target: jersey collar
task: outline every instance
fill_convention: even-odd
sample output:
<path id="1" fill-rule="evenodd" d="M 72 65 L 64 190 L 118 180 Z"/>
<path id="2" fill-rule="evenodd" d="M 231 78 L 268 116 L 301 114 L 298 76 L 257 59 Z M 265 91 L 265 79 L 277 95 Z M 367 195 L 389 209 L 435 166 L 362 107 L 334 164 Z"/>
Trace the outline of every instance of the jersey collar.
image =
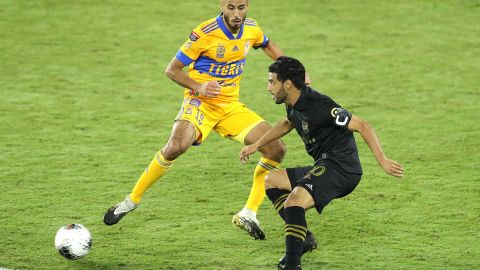
<path id="1" fill-rule="evenodd" d="M 242 24 L 236 38 L 234 36 L 227 27 L 224 23 L 222 18 L 223 14 L 219 14 L 221 15 L 217 16 L 216 20 L 220 28 L 223 32 L 230 40 L 239 39 L 242 37 L 244 25 L 242 22 Z"/>
<path id="2" fill-rule="evenodd" d="M 307 96 L 309 91 L 313 90 L 309 87 L 307 86 L 300 90 L 301 91 L 300 96 L 297 101 L 294 105 L 293 108 L 296 110 L 301 110 L 306 109 L 308 108 L 308 104 L 306 102 Z"/>

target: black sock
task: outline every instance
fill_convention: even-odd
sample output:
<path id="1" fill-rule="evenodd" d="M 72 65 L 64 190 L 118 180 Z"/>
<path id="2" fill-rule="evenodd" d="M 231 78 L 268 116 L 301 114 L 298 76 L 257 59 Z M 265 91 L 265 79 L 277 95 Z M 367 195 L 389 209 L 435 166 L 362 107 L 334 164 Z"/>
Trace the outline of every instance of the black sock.
<path id="1" fill-rule="evenodd" d="M 284 209 L 285 213 L 285 223 L 286 221 L 285 230 L 286 254 L 286 265 L 300 265 L 303 247 L 303 242 L 307 234 L 307 226 L 305 216 L 305 209 L 301 207 L 297 206 L 289 207 Z"/>
<path id="2" fill-rule="evenodd" d="M 285 201 L 290 193 L 289 191 L 285 190 L 281 190 L 277 188 L 266 189 L 266 194 L 273 204 L 274 207 L 282 219 L 285 221 L 284 204 Z"/>

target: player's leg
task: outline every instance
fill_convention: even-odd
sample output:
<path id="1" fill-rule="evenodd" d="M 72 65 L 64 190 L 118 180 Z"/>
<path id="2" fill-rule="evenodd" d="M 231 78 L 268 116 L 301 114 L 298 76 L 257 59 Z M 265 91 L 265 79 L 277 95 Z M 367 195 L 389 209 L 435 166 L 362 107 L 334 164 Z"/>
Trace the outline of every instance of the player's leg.
<path id="1" fill-rule="evenodd" d="M 285 152 L 285 146 L 278 140 L 264 146 L 260 151 L 263 155 L 256 167 L 254 172 L 252 188 L 246 204 L 240 212 L 233 216 L 232 223 L 236 226 L 245 230 L 255 239 L 265 239 L 264 234 L 260 227 L 260 223 L 256 217 L 256 213 L 265 196 L 264 180 L 266 173 L 277 170 Z M 271 128 L 259 115 L 249 109 L 243 104 L 237 102 L 229 105 L 230 106 L 226 109 L 227 113 L 218 123 L 215 129 L 222 136 L 235 140 L 243 144 L 252 144 Z"/>
<path id="2" fill-rule="evenodd" d="M 256 166 L 254 172 L 252 186 L 246 203 L 242 210 L 233 217 L 232 222 L 238 227 L 246 229 L 244 220 L 250 220 L 255 224 L 252 224 L 263 237 L 260 238 L 264 240 L 264 234 L 260 227 L 260 223 L 256 216 L 257 211 L 264 199 L 266 194 L 265 191 L 265 175 L 278 169 L 285 153 L 285 145 L 280 140 L 276 140 L 264 146 L 259 151 L 263 154 Z M 249 145 L 255 142 L 272 127 L 265 122 L 260 122 L 248 132 L 244 140 L 244 144 Z"/>
<path id="3" fill-rule="evenodd" d="M 161 150 L 157 152 L 155 156 L 147 168 L 140 177 L 133 188 L 131 193 L 127 196 L 125 200 L 114 206 L 108 209 L 104 217 L 104 223 L 107 225 L 113 225 L 117 223 L 129 212 L 137 208 L 145 192 L 166 173 L 168 172 L 173 165 L 175 159 L 188 150 L 188 148 L 197 140 L 197 132 L 194 124 L 185 120 L 175 121 L 171 134 L 167 143 Z"/>
<path id="4" fill-rule="evenodd" d="M 265 188 L 267 196 L 272 203 L 275 209 L 284 222 L 285 218 L 284 204 L 287 198 L 296 184 L 296 180 L 301 178 L 311 170 L 314 166 L 306 166 L 308 167 L 295 168 L 291 168 L 279 170 L 269 173 L 265 178 Z M 307 229 L 307 234 L 303 242 L 302 253 L 303 254 L 309 251 L 312 251 L 317 248 L 317 242 L 313 234 Z M 284 261 L 283 257 L 280 262 Z"/>
<path id="5" fill-rule="evenodd" d="M 306 210 L 312 208 L 315 204 L 313 197 L 303 186 L 296 186 L 288 197 L 284 204 L 285 218 L 285 238 L 286 250 L 285 257 L 278 263 L 279 269 L 301 269 L 301 259 L 303 252 L 303 244 L 307 236 L 308 229 L 305 215 Z"/>
<path id="6" fill-rule="evenodd" d="M 174 162 L 181 154 L 185 153 L 196 140 L 196 133 L 195 126 L 190 122 L 185 120 L 175 121 L 171 134 L 167 143 L 155 156 L 147 168 L 141 176 L 134 187 L 130 195 L 131 200 L 135 203 L 139 204 L 146 190 L 162 177 L 172 167 Z"/>
<path id="7" fill-rule="evenodd" d="M 241 221 L 243 219 L 249 219 L 255 222 L 258 227 L 261 225 L 257 218 L 257 212 L 265 197 L 265 176 L 269 173 L 277 170 L 285 154 L 285 145 L 280 140 L 276 140 L 265 145 L 259 150 L 262 154 L 262 156 L 257 164 L 253 173 L 253 180 L 249 195 L 246 203 L 242 210 L 233 216 L 232 222 L 237 226 L 241 228 L 244 226 Z M 244 144 L 249 145 L 254 143 L 264 134 L 271 129 L 271 126 L 265 122 L 259 122 L 253 129 L 249 131 L 244 140 Z"/>
<path id="8" fill-rule="evenodd" d="M 258 210 L 265 197 L 265 176 L 269 173 L 277 170 L 285 154 L 286 148 L 284 144 L 279 140 L 275 140 L 265 145 L 258 150 L 263 154 L 255 168 L 252 187 L 248 198 L 244 208 L 256 213 Z M 271 129 L 271 126 L 265 122 L 261 122 L 254 127 L 247 135 L 244 142 L 248 145 L 255 143 L 258 139 Z"/>
<path id="9" fill-rule="evenodd" d="M 292 190 L 292 185 L 289 178 L 286 169 L 281 169 L 283 170 L 279 170 L 272 172 L 268 173 L 265 178 L 265 188 L 266 194 L 272 203 L 275 209 L 282 219 L 285 220 L 284 209 L 284 203 Z"/>
<path id="10" fill-rule="evenodd" d="M 187 96 L 183 100 L 181 109 L 176 118 L 171 134 L 167 143 L 155 156 L 145 171 L 138 180 L 131 193 L 127 196 L 125 200 L 115 206 L 108 209 L 104 217 L 104 223 L 108 225 L 116 224 L 123 216 L 137 207 L 145 192 L 157 181 L 170 170 L 173 165 L 175 159 L 189 149 L 192 144 L 200 144 L 208 135 L 219 119 L 215 115 L 209 105 L 204 103 L 195 97 Z"/>

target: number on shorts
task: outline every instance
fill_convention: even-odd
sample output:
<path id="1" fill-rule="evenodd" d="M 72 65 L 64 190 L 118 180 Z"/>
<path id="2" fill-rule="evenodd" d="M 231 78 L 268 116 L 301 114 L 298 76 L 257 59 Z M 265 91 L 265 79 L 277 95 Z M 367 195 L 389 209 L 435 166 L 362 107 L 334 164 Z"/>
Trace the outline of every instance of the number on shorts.
<path id="1" fill-rule="evenodd" d="M 197 112 L 195 117 L 199 125 L 202 125 L 202 122 L 204 118 L 204 115 L 200 112 L 201 111 L 197 109 Z"/>

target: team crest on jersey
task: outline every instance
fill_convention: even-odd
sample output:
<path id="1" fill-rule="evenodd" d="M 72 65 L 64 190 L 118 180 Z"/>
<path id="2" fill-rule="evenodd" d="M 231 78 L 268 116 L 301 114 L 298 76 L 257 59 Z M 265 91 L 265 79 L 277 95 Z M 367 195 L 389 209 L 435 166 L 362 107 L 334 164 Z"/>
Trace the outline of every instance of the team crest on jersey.
<path id="1" fill-rule="evenodd" d="M 198 108 L 201 104 L 201 101 L 195 98 L 192 98 L 189 103 L 191 105 Z"/>
<path id="2" fill-rule="evenodd" d="M 190 107 L 186 108 L 185 113 L 187 115 L 191 115 L 192 113 L 192 109 L 193 108 Z"/>
<path id="3" fill-rule="evenodd" d="M 216 57 L 219 58 L 224 58 L 225 54 L 225 46 L 222 44 L 220 42 L 217 46 L 216 53 Z"/>
<path id="4" fill-rule="evenodd" d="M 302 120 L 302 128 L 304 133 L 309 133 L 309 127 L 308 122 Z"/>
<path id="5" fill-rule="evenodd" d="M 193 31 L 192 31 L 189 36 L 189 39 L 193 42 L 197 41 L 200 37 L 198 34 Z"/>

